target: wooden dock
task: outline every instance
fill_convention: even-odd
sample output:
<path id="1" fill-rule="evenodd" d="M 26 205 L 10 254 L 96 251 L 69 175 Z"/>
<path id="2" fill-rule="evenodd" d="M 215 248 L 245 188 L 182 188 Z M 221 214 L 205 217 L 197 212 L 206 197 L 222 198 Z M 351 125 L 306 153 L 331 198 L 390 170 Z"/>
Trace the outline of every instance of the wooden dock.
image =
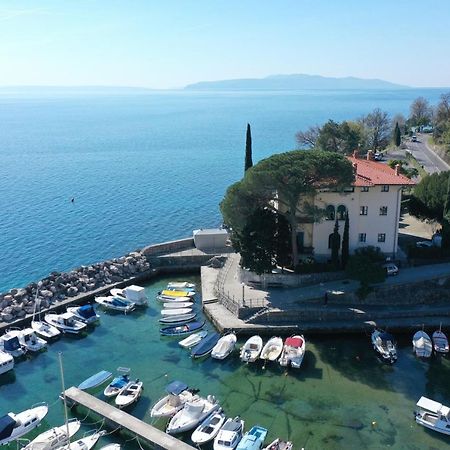
<path id="1" fill-rule="evenodd" d="M 128 432 L 137 436 L 141 444 L 146 444 L 155 449 L 182 450 L 195 450 L 195 448 L 175 438 L 123 411 L 75 387 L 71 387 L 65 391 L 66 398 L 69 404 L 80 405 L 86 408 L 105 419 L 105 422 L 114 428 L 120 428 L 124 429 Z"/>

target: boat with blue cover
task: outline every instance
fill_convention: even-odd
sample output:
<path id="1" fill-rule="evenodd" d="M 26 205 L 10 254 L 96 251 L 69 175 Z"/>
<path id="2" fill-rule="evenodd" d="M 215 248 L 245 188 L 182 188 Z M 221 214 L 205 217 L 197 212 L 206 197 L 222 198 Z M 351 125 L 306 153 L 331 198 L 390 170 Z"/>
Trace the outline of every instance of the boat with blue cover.
<path id="1" fill-rule="evenodd" d="M 212 350 L 217 343 L 220 338 L 220 334 L 214 332 L 210 334 L 206 337 L 198 344 L 192 348 L 191 353 L 191 357 L 195 358 L 199 358 L 208 355 Z"/>
<path id="2" fill-rule="evenodd" d="M 81 306 L 77 306 L 67 307 L 67 311 L 71 313 L 79 320 L 84 323 L 88 325 L 92 324 L 98 321 L 100 317 L 96 312 L 93 305 L 88 304 Z"/>
<path id="3" fill-rule="evenodd" d="M 268 431 L 267 429 L 258 425 L 255 425 L 245 434 L 240 442 L 236 448 L 236 450 L 259 450 L 262 448 L 265 439 L 267 435 Z"/>
<path id="4" fill-rule="evenodd" d="M 199 389 L 189 389 L 188 385 L 180 381 L 173 381 L 166 386 L 165 391 L 169 394 L 162 398 L 152 407 L 150 415 L 155 418 L 164 417 L 171 417 L 184 407 L 184 404 L 188 401 L 192 401 L 197 393 Z"/>
<path id="5" fill-rule="evenodd" d="M 199 322 L 201 321 L 196 321 L 176 326 L 164 327 L 160 329 L 160 334 L 167 336 L 180 336 L 189 334 L 201 329 L 205 325 L 205 321 Z"/>
<path id="6" fill-rule="evenodd" d="M 103 370 L 99 372 L 98 372 L 82 382 L 78 387 L 78 389 L 83 390 L 91 389 L 101 385 L 102 384 L 112 377 L 112 373 L 108 371 Z"/>
<path id="7" fill-rule="evenodd" d="M 110 310 L 118 311 L 126 313 L 134 310 L 136 305 L 132 302 L 130 302 L 122 298 L 118 297 L 111 297 L 113 296 L 107 297 L 102 296 L 95 298 L 95 302 Z"/>
<path id="8" fill-rule="evenodd" d="M 129 377 L 130 369 L 124 367 L 120 367 L 116 370 L 120 375 L 114 378 L 110 384 L 105 388 L 104 393 L 105 397 L 113 397 L 117 395 L 130 381 Z"/>

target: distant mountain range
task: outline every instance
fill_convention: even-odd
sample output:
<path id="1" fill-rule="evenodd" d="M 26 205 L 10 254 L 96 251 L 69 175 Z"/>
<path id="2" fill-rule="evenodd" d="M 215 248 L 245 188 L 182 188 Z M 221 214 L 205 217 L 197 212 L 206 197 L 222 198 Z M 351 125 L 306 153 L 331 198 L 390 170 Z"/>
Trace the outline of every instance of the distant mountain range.
<path id="1" fill-rule="evenodd" d="M 183 89 L 190 90 L 312 90 L 316 89 L 319 90 L 358 89 L 362 90 L 371 89 L 405 89 L 410 87 L 376 79 L 364 79 L 352 77 L 337 78 L 331 77 L 325 77 L 317 75 L 294 74 L 290 75 L 274 75 L 263 78 L 236 79 L 215 81 L 203 81 L 188 85 Z"/>

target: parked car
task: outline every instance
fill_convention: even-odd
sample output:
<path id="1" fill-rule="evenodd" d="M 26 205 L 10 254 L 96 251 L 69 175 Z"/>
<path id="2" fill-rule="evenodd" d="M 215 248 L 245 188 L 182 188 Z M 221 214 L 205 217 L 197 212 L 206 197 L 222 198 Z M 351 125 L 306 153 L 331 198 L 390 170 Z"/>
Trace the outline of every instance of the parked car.
<path id="1" fill-rule="evenodd" d="M 394 276 L 398 274 L 399 272 L 399 270 L 397 266 L 393 263 L 387 263 L 382 266 L 385 268 L 385 269 L 388 276 Z"/>
<path id="2" fill-rule="evenodd" d="M 419 241 L 415 244 L 417 248 L 430 248 L 434 246 L 433 242 L 430 240 L 427 240 L 423 241 Z"/>
<path id="3" fill-rule="evenodd" d="M 383 155 L 384 157 L 383 153 L 379 152 L 376 152 L 374 156 L 374 158 L 376 161 L 380 161 L 383 160 Z"/>
<path id="4" fill-rule="evenodd" d="M 417 136 L 415 135 L 413 135 L 411 139 L 412 141 L 413 142 L 417 142 Z"/>

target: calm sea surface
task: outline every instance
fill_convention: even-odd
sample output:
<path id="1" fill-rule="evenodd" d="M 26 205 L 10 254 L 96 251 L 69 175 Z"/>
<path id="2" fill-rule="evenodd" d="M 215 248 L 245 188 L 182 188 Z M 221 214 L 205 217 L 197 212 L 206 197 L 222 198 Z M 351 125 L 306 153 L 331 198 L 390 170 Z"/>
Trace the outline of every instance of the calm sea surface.
<path id="1" fill-rule="evenodd" d="M 215 394 L 228 416 L 241 415 L 246 423 L 246 430 L 256 423 L 269 429 L 269 440 L 279 436 L 292 439 L 296 450 L 360 450 L 364 449 L 441 450 L 450 447 L 450 438 L 426 429 L 416 424 L 413 417 L 414 404 L 422 394 L 450 404 L 450 360 L 443 358 L 433 358 L 426 362 L 417 360 L 413 355 L 409 335 L 400 339 L 399 361 L 391 367 L 379 362 L 372 351 L 368 336 L 307 337 L 307 351 L 302 369 L 286 371 L 276 364 L 268 364 L 264 370 L 260 363 L 247 365 L 240 363 L 237 351 L 222 362 L 210 358 L 200 361 L 191 359 L 187 351 L 178 346 L 177 339 L 160 337 L 158 321 L 160 306 L 153 300 L 156 293 L 167 283 L 168 279 L 161 279 L 145 287 L 152 304 L 147 310 L 126 315 L 101 313 L 101 324 L 83 337 L 64 337 L 49 346 L 46 352 L 17 363 L 14 372 L 0 376 L 0 415 L 12 411 L 17 412 L 26 409 L 36 402 L 47 401 L 50 405 L 49 413 L 40 429 L 31 434 L 31 438 L 50 427 L 63 424 L 63 408 L 57 398 L 61 388 L 57 358 L 57 352 L 63 352 L 66 386 L 76 385 L 89 376 L 103 369 L 113 371 L 120 366 L 131 367 L 133 376 L 143 379 L 145 388 L 143 396 L 130 413 L 152 424 L 148 409 L 162 396 L 165 385 L 176 378 L 198 388 L 202 395 Z M 76 415 L 85 422 L 79 435 L 100 426 L 98 419 L 81 410 Z M 108 442 L 123 442 L 130 437 L 117 435 L 102 439 L 101 444 Z M 125 442 L 125 449 L 138 449 L 137 441 Z M 164 429 L 165 421 L 153 423 L 159 428 Z M 102 399 L 102 389 L 95 393 Z M 182 436 L 189 443 L 189 434 Z M 245 342 L 242 336 L 237 343 Z"/>
<path id="2" fill-rule="evenodd" d="M 252 123 L 254 161 L 274 153 L 295 148 L 295 131 L 331 119 L 335 120 L 354 119 L 378 107 L 390 112 L 407 114 L 410 102 L 421 94 L 436 104 L 442 90 L 277 92 L 223 93 L 161 92 L 121 95 L 63 92 L 10 91 L 3 89 L 0 93 L 0 225 L 0 292 L 41 278 L 54 270 L 61 271 L 124 254 L 144 245 L 187 236 L 196 228 L 220 225 L 221 221 L 218 206 L 227 186 L 242 177 L 246 122 Z"/>

